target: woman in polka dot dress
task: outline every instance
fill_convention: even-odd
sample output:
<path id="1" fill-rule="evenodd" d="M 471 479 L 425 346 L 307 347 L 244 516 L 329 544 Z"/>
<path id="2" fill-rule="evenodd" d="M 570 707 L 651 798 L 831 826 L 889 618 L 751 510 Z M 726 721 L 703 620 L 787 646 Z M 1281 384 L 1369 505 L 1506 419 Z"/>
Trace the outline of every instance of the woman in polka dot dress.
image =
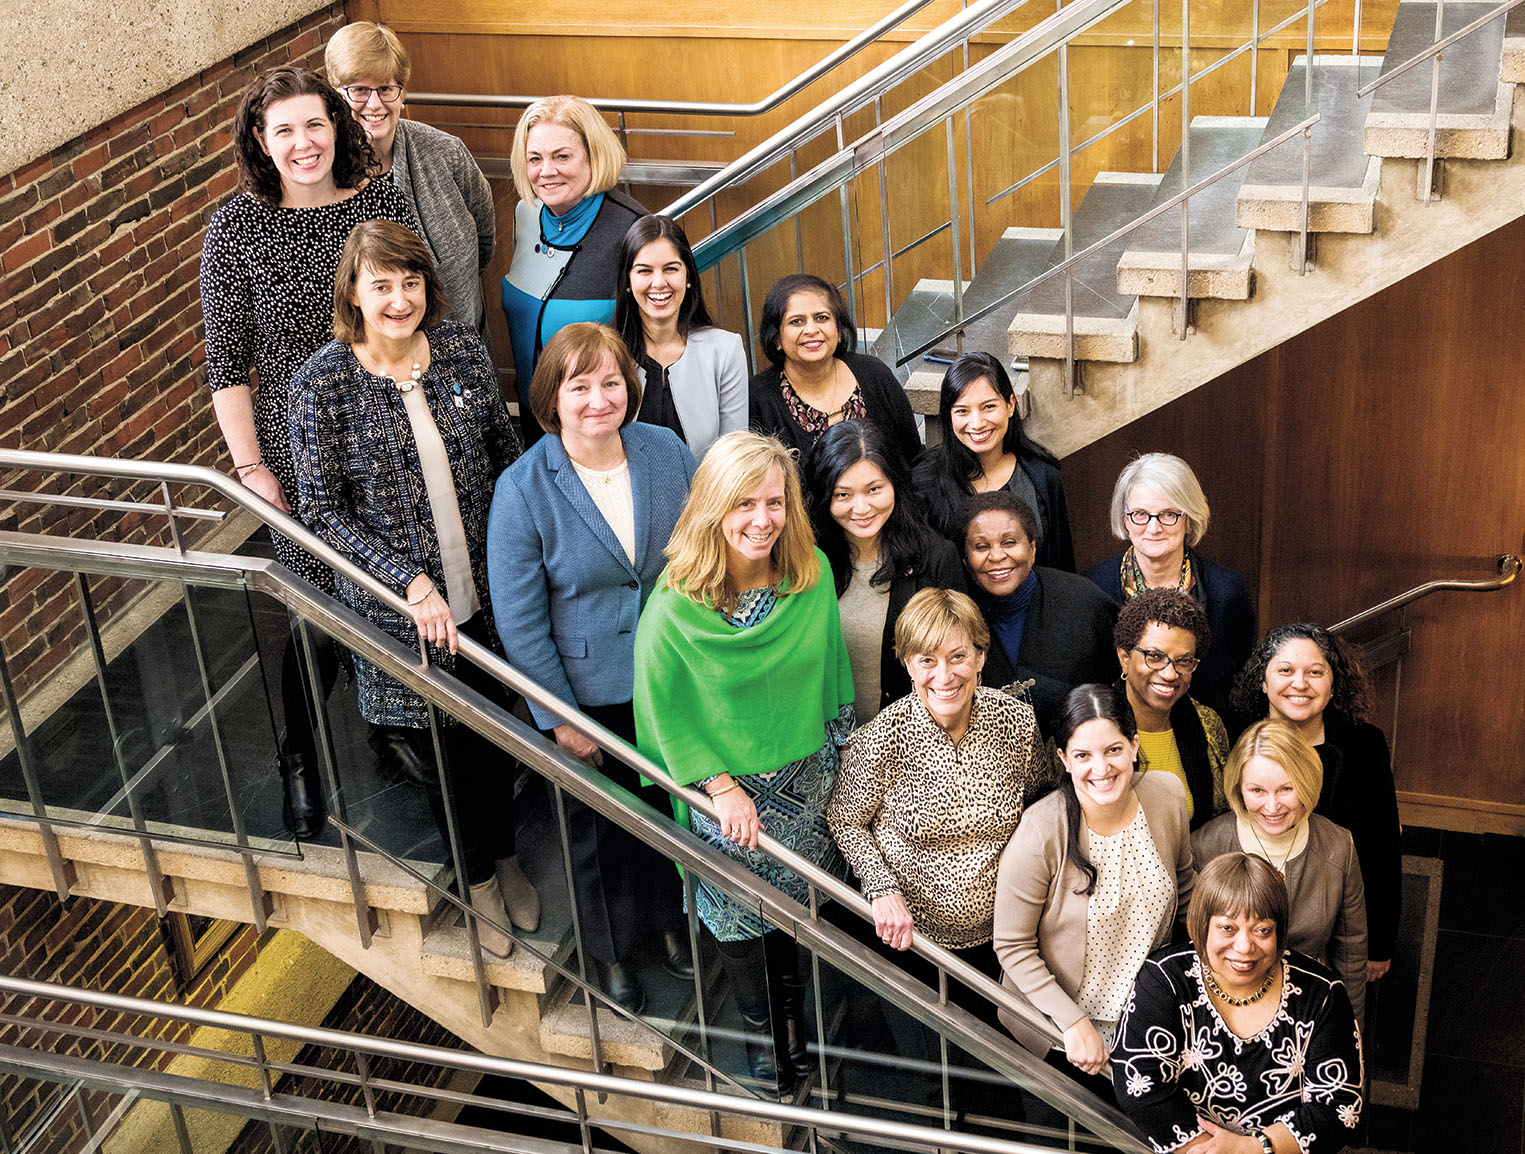
<path id="1" fill-rule="evenodd" d="M 1057 790 L 1028 809 L 1001 859 L 994 918 L 994 946 L 1003 968 L 1003 983 L 1049 1019 L 1063 1036 L 1063 1063 L 1039 1033 L 1003 1010 L 1002 1021 L 1024 1046 L 1079 1077 L 1104 1097 L 1112 1097 L 1110 1083 L 1102 1079 L 1115 1027 L 1139 968 L 1151 952 L 1168 941 L 1195 884 L 1183 785 L 1172 774 L 1140 772 L 1136 724 L 1125 697 L 1117 687 L 1092 684 L 1073 689 L 1066 699 L 1053 733 L 1063 770 Z"/>
<path id="2" fill-rule="evenodd" d="M 380 217 L 417 227 L 406 201 L 388 179 L 369 179 L 376 165 L 365 135 L 340 96 L 313 73 L 284 66 L 262 74 L 246 89 L 234 121 L 233 138 L 241 191 L 215 213 L 205 237 L 200 277 L 208 377 L 215 413 L 240 481 L 286 513 L 297 501 L 287 414 L 289 381 L 307 358 L 332 338 L 334 276 L 343 244 L 355 223 Z M 315 837 L 324 823 L 324 806 L 305 688 L 295 647 L 287 645 L 281 683 L 288 733 L 281 741 L 281 770 L 286 789 L 283 818 L 297 837 Z M 325 591 L 332 588 L 331 574 L 324 566 L 277 532 L 272 534 L 279 562 Z"/>

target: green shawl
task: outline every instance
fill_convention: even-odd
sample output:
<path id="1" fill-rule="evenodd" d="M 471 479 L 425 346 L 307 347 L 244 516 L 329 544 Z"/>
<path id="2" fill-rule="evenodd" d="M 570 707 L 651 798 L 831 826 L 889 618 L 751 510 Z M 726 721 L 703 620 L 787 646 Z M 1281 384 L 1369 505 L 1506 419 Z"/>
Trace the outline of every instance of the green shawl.
<path id="1" fill-rule="evenodd" d="M 851 672 L 829 565 L 817 550 L 822 577 L 808 592 L 782 595 L 764 621 L 744 629 L 733 627 L 720 614 L 665 586 L 665 571 L 642 613 L 636 633 L 634 703 L 638 750 L 664 767 L 679 784 L 690 785 L 724 771 L 736 776 L 775 770 L 818 751 L 826 739 L 825 728 L 844 704 L 854 700 Z"/>

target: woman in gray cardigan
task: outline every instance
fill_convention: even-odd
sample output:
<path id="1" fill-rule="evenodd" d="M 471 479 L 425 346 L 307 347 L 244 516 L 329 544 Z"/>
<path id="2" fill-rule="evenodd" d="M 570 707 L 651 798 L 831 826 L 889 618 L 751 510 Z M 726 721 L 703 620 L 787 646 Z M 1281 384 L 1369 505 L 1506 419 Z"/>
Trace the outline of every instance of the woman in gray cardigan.
<path id="1" fill-rule="evenodd" d="M 495 242 L 495 211 L 488 181 L 461 139 L 428 125 L 401 119 L 412 62 L 396 35 L 386 26 L 361 20 L 338 30 L 325 48 L 325 69 L 329 82 L 347 97 L 352 113 L 364 128 L 383 173 L 388 173 L 420 220 L 423 236 L 433 256 L 444 295 L 449 299 L 452 317 L 471 327 L 487 342 L 480 278 L 492 255 Z"/>
<path id="2" fill-rule="evenodd" d="M 1065 1058 L 1083 1074 L 1094 1076 L 1104 1072 L 1113 1032 L 1138 969 L 1151 952 L 1168 941 L 1195 882 L 1183 786 L 1171 773 L 1146 774 L 1138 768 L 1136 726 L 1126 699 L 1115 686 L 1087 684 L 1070 691 L 1056 723 L 1055 744 L 1064 770 L 1058 789 L 1028 809 L 1000 861 L 993 941 L 1003 972 L 1002 983 L 1051 1019 L 1063 1035 Z M 1042 1056 L 1050 1049 L 1041 1034 L 1004 1010 L 1000 1020 L 1027 1049 Z"/>
<path id="3" fill-rule="evenodd" d="M 748 371 L 741 337 L 713 326 L 704 299 L 696 262 L 683 229 L 670 218 L 648 214 L 632 224 L 621 246 L 616 280 L 614 325 L 635 359 L 644 392 L 637 420 L 670 428 L 687 444 L 694 458 L 699 461 L 719 435 L 748 428 Z"/>
<path id="4" fill-rule="evenodd" d="M 1324 963 L 1342 980 L 1358 1023 L 1364 1025 L 1364 998 L 1368 949 L 1364 885 L 1350 832 L 1313 811 L 1322 791 L 1323 769 L 1316 752 L 1289 722 L 1270 718 L 1252 725 L 1238 740 L 1224 768 L 1224 788 L 1231 810 L 1193 832 L 1193 846 L 1200 866 L 1225 853 L 1245 852 L 1265 860 L 1284 876 L 1290 900 L 1290 920 L 1284 945 Z"/>

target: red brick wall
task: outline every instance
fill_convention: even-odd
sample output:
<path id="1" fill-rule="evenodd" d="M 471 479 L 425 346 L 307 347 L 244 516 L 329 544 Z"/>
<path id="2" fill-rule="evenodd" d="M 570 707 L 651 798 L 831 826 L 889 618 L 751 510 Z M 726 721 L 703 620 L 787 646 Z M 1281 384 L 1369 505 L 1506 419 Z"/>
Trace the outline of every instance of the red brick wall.
<path id="1" fill-rule="evenodd" d="M 0 447 L 227 466 L 202 376 L 203 336 L 197 280 L 203 234 L 212 213 L 234 190 L 237 177 L 229 139 L 240 91 L 260 70 L 292 61 L 319 68 L 325 39 L 345 21 L 338 2 L 267 38 L 0 179 Z M 78 612 L 64 579 L 22 572 L 0 589 L 0 642 L 22 693 L 56 667 L 79 639 Z M 116 539 L 167 544 L 163 518 L 105 516 L 60 506 L 21 505 L 0 510 L 0 529 L 76 534 L 110 529 Z M 85 481 L 64 489 L 54 480 L 0 473 L 0 485 L 58 492 L 153 499 L 148 489 Z M 126 588 L 96 607 L 104 618 L 121 605 Z"/>

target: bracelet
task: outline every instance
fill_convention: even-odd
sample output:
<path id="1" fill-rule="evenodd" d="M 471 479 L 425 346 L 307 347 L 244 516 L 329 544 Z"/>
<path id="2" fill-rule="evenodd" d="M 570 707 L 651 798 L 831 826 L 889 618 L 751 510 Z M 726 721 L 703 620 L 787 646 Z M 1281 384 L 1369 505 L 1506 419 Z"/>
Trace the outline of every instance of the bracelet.
<path id="1" fill-rule="evenodd" d="M 257 468 L 261 467 L 264 463 L 261 457 L 254 462 L 241 465 L 235 463 L 234 468 L 236 473 L 241 477 Z"/>
<path id="2" fill-rule="evenodd" d="M 707 796 L 712 800 L 733 790 L 740 788 L 739 783 L 733 781 L 731 785 L 725 787 L 720 790 L 712 792 L 706 791 Z"/>
<path id="3" fill-rule="evenodd" d="M 1275 1149 L 1272 1141 L 1263 1128 L 1252 1132 L 1252 1134 L 1258 1141 L 1264 1154 L 1275 1154 Z"/>
<path id="4" fill-rule="evenodd" d="M 423 594 L 416 598 L 412 599 L 407 599 L 406 602 L 409 606 L 415 606 L 420 604 L 437 590 L 431 580 L 430 586 Z"/>

